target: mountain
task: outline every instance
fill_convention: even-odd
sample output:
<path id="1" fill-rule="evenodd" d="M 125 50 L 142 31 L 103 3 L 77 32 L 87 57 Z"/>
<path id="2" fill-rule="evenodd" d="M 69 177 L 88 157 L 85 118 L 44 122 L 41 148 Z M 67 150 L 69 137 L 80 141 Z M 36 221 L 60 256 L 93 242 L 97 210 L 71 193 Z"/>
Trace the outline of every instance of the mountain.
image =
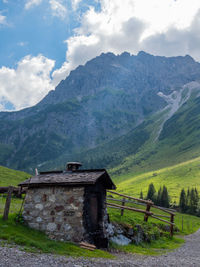
<path id="1" fill-rule="evenodd" d="M 163 57 L 150 55 L 142 51 L 135 56 L 126 52 L 117 56 L 111 53 L 102 54 L 76 69 L 40 102 L 36 106 L 16 112 L 0 112 L 0 164 L 10 167 L 31 172 L 37 167 L 42 170 L 63 167 L 66 161 L 79 160 L 87 167 L 108 167 L 116 175 L 133 169 L 137 172 L 144 170 L 149 170 L 178 162 L 187 157 L 199 156 L 199 130 L 200 124 L 198 118 L 199 111 L 200 73 L 200 64 L 194 61 L 190 56 L 178 57 Z"/>

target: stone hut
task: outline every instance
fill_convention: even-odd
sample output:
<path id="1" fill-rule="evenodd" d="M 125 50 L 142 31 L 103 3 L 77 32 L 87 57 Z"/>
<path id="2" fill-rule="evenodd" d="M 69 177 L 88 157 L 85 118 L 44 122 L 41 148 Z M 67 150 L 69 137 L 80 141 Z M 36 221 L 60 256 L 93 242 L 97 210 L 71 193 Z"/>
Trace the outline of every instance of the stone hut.
<path id="1" fill-rule="evenodd" d="M 41 172 L 37 175 L 19 184 L 19 186 L 27 188 L 23 214 L 25 220 L 29 227 L 43 231 L 52 239 L 77 242 L 84 241 L 90 242 L 98 247 L 107 247 L 107 215 L 105 202 L 106 194 L 106 189 L 114 189 L 116 188 L 110 177 L 105 169 L 87 170 L 79 170 L 80 163 L 72 162 L 67 164 L 67 171 L 59 171 Z"/>

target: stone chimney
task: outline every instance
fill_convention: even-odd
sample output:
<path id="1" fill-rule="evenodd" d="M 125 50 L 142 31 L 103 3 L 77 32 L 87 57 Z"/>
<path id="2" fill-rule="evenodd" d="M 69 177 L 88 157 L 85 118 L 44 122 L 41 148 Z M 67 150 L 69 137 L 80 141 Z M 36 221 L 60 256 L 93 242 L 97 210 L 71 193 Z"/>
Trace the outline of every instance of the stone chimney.
<path id="1" fill-rule="evenodd" d="M 81 165 L 82 167 L 82 164 L 78 162 L 68 162 L 67 165 L 67 171 L 77 171 L 78 170 Z"/>

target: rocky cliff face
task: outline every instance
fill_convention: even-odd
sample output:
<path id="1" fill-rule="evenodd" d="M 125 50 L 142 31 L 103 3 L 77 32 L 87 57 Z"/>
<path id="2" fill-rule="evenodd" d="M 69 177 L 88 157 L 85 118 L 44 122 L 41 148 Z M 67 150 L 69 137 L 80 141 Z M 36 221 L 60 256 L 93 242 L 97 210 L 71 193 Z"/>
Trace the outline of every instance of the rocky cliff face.
<path id="1" fill-rule="evenodd" d="M 156 112 L 164 109 L 169 104 L 162 95 L 171 95 L 174 91 L 179 92 L 184 85 L 191 82 L 200 80 L 200 64 L 194 61 L 190 56 L 169 58 L 150 55 L 144 52 L 140 52 L 137 56 L 133 56 L 126 52 L 117 56 L 111 53 L 103 54 L 72 71 L 68 77 L 57 86 L 55 90 L 50 92 L 40 103 L 33 107 L 17 112 L 0 112 L 0 164 L 15 168 L 29 170 L 37 166 L 44 167 L 55 167 L 53 163 L 57 157 L 63 157 L 64 159 L 73 158 L 75 154 L 88 151 L 96 148 L 123 136 L 132 131 L 144 121 L 148 117 Z M 148 135 L 145 133 L 142 137 L 146 136 L 143 141 L 144 143 Z"/>

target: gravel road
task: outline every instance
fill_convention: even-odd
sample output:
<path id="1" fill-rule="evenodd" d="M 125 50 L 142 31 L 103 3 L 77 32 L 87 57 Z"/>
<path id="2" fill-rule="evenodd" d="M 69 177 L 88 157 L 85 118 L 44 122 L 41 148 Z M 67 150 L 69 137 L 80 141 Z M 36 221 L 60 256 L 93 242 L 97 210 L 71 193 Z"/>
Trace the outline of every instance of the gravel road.
<path id="1" fill-rule="evenodd" d="M 148 266 L 153 266 L 157 267 L 162 266 L 173 266 L 177 267 L 182 266 L 191 266 L 200 267 L 200 229 L 195 233 L 185 237 L 186 242 L 183 246 L 165 255 L 159 256 L 145 256 L 125 254 L 119 254 L 115 256 L 118 257 L 114 260 L 100 259 L 94 259 L 76 258 L 60 256 L 46 254 L 42 254 L 28 253 L 20 250 L 16 247 L 8 248 L 10 247 L 0 247 L 0 267 L 10 267 L 14 266 L 16 267 L 20 266 L 27 267 L 45 267 L 50 266 L 55 267 L 59 266 L 82 267 L 94 267 L 98 266 L 111 267 L 118 267 L 141 266 L 139 267 Z"/>

